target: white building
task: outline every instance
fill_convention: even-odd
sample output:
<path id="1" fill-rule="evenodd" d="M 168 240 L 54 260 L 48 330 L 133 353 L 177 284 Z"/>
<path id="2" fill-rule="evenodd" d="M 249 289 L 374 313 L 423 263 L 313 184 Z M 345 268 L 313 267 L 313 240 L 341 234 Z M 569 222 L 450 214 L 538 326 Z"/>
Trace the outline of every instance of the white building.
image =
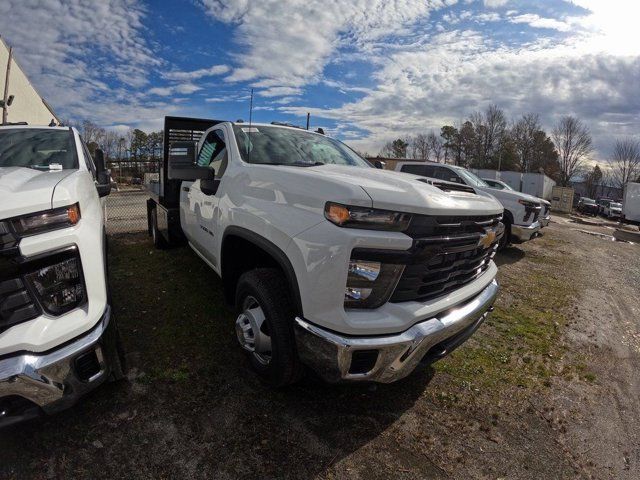
<path id="1" fill-rule="evenodd" d="M 53 120 L 57 123 L 61 123 L 51 108 L 35 89 L 17 62 L 15 56 L 15 52 L 12 52 L 10 63 L 10 48 L 0 36 L 0 102 L 12 103 L 2 108 L 2 115 L 6 115 L 6 122 L 10 123 L 21 122 L 26 122 L 31 125 L 48 125 Z M 0 117 L 1 124 L 4 117 Z M 8 79 L 8 88 L 5 87 Z"/>

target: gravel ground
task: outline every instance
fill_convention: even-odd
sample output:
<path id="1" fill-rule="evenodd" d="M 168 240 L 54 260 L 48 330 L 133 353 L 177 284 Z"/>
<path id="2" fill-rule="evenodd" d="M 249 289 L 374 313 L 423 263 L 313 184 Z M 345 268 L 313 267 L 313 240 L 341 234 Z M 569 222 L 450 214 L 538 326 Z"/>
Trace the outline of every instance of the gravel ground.
<path id="1" fill-rule="evenodd" d="M 233 314 L 221 304 L 220 281 L 187 249 L 156 252 L 145 237 L 120 237 L 113 240 L 111 269 L 115 308 L 131 366 L 130 380 L 101 387 L 68 412 L 0 432 L 0 478 L 382 478 L 480 478 L 484 479 L 637 478 L 640 467 L 640 324 L 638 286 L 640 279 L 640 246 L 612 241 L 580 231 L 588 228 L 559 218 L 544 230 L 544 236 L 498 255 L 502 291 L 494 314 L 467 344 L 442 361 L 395 384 L 327 386 L 310 377 L 295 387 L 273 391 L 255 379 L 233 337 Z M 599 233 L 612 233 L 604 227 L 587 227 Z"/>

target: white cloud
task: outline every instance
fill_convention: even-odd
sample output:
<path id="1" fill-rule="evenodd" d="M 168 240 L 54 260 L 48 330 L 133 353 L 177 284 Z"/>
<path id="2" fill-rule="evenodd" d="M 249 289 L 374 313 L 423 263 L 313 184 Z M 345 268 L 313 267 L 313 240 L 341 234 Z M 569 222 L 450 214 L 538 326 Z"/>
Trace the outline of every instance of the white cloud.
<path id="1" fill-rule="evenodd" d="M 214 65 L 214 66 L 187 72 L 179 71 L 166 72 L 162 74 L 163 78 L 170 80 L 196 80 L 205 77 L 222 75 L 229 72 L 230 68 L 225 65 Z"/>
<path id="2" fill-rule="evenodd" d="M 135 0 L 108 0 L 97 2 L 77 0 L 3 0 L 0 4 L 0 30 L 6 42 L 13 46 L 18 60 L 35 86 L 63 119 L 90 119 L 102 124 L 138 122 L 152 124 L 168 109 L 162 104 L 144 102 L 136 90 L 148 85 L 148 72 L 162 65 L 143 35 L 145 9 Z M 109 86 L 107 79 L 120 81 L 120 85 Z"/>
<path id="3" fill-rule="evenodd" d="M 508 0 L 484 0 L 484 5 L 489 8 L 496 8 L 501 7 L 505 5 L 510 1 Z"/>
<path id="4" fill-rule="evenodd" d="M 257 87 L 269 89 L 266 94 L 273 95 L 276 91 L 271 87 L 296 89 L 319 80 L 325 65 L 330 61 L 338 47 L 347 45 L 361 51 L 369 50 L 372 43 L 392 33 L 397 35 L 418 20 L 427 16 L 432 10 L 452 4 L 457 0 L 399 0 L 392 2 L 384 0 L 356 0 L 348 2 L 337 0 L 310 0 L 294 2 L 283 2 L 279 0 L 266 0 L 259 2 L 228 0 L 201 0 L 201 4 L 212 17 L 236 26 L 234 38 L 245 53 L 238 56 L 238 65 L 227 79 L 232 82 L 251 81 Z M 281 95 L 291 95 L 283 90 Z"/>
<path id="5" fill-rule="evenodd" d="M 395 52 L 376 74 L 377 88 L 362 98 L 333 109 L 311 108 L 305 105 L 281 108 L 283 112 L 303 116 L 308 110 L 314 116 L 350 123 L 369 132 L 359 141 L 349 141 L 354 147 L 371 152 L 376 152 L 386 140 L 410 133 L 422 132 L 459 121 L 475 111 L 483 109 L 493 102 L 505 109 L 508 115 L 518 116 L 526 112 L 538 113 L 549 132 L 559 115 L 576 114 L 591 126 L 600 157 L 605 155 L 612 129 L 619 135 L 633 133 L 638 127 L 637 113 L 640 109 L 640 96 L 636 94 L 640 73 L 640 57 L 624 57 L 595 52 L 584 54 L 575 44 L 563 45 L 534 44 L 527 47 L 494 47 L 480 32 L 460 31 L 440 34 L 412 50 Z"/>
<path id="6" fill-rule="evenodd" d="M 550 18 L 543 18 L 536 14 L 523 14 L 516 16 L 510 17 L 510 21 L 517 24 L 522 23 L 527 24 L 531 27 L 538 28 L 545 28 L 552 29 L 564 32 L 570 31 L 572 27 L 568 23 Z"/>

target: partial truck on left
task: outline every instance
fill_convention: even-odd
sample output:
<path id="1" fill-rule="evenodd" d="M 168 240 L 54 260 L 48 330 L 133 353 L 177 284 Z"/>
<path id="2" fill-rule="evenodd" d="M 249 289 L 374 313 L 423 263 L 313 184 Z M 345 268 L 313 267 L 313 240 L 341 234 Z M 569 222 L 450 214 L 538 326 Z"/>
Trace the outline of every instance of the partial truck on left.
<path id="1" fill-rule="evenodd" d="M 72 405 L 83 395 L 109 379 L 118 379 L 124 377 L 124 361 L 117 328 L 112 316 L 107 276 L 107 245 L 104 222 L 103 197 L 110 193 L 110 185 L 102 151 L 97 150 L 94 159 L 76 130 L 70 127 L 0 126 L 0 428 L 40 415 L 54 413 Z"/>

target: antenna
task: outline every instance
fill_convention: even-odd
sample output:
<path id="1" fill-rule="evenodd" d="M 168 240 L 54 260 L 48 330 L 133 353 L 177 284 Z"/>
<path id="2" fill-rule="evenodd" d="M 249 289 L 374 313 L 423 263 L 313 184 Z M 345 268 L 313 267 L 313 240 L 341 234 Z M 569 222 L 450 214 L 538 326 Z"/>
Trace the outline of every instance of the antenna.
<path id="1" fill-rule="evenodd" d="M 253 88 L 251 89 L 250 102 L 249 127 L 248 138 L 247 151 L 248 149 L 248 162 L 251 163 L 251 153 L 252 147 L 251 142 L 252 124 L 252 120 L 253 98 Z"/>

